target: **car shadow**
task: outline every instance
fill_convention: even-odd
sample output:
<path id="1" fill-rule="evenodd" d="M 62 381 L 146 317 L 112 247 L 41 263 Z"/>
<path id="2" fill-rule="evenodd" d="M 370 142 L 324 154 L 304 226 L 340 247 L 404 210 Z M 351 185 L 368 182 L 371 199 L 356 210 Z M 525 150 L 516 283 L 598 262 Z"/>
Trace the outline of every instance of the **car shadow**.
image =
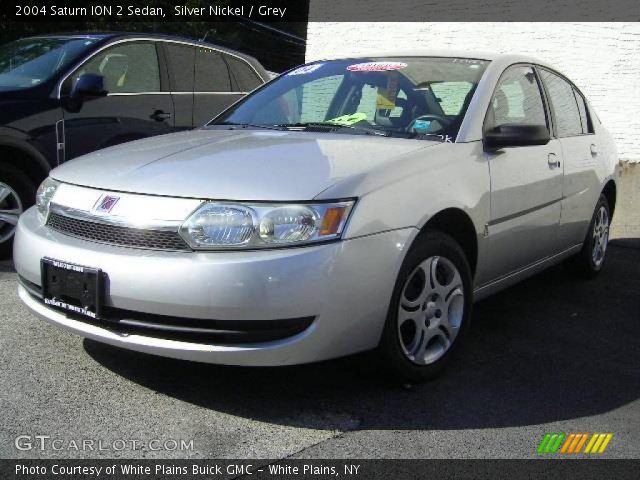
<path id="1" fill-rule="evenodd" d="M 304 366 L 273 368 L 246 368 L 200 364 L 162 358 L 124 350 L 85 339 L 85 349 L 96 361 L 117 374 L 157 392 L 209 409 L 270 423 L 320 429 L 462 429 L 531 425 L 600 414 L 632 402 L 640 397 L 640 295 L 640 239 L 611 241 L 608 262 L 600 276 L 592 281 L 576 281 L 559 265 L 476 305 L 472 324 L 464 346 L 442 377 L 423 385 L 401 386 L 381 373 L 369 354 Z"/>

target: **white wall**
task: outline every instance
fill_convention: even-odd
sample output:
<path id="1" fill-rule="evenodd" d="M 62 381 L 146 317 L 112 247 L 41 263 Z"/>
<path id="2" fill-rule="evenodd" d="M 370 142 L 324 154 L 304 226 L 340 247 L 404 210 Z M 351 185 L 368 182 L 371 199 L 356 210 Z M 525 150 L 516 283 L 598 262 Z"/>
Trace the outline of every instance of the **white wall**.
<path id="1" fill-rule="evenodd" d="M 307 61 L 334 56 L 414 49 L 446 49 L 529 54 L 547 60 L 575 82 L 590 100 L 601 120 L 615 137 L 621 159 L 640 162 L 640 23 L 426 23 L 311 22 L 308 26 Z M 322 0 L 311 0 L 311 9 L 318 2 Z"/>

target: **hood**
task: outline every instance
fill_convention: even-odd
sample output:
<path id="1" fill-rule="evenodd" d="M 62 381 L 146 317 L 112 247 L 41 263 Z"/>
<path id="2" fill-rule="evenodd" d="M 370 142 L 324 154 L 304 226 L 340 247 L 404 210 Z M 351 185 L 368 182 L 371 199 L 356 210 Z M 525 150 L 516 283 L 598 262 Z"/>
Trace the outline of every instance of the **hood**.
<path id="1" fill-rule="evenodd" d="M 310 200 L 337 182 L 380 166 L 410 152 L 438 144 L 438 142 L 346 134 L 274 131 L 270 130 L 213 130 L 201 129 L 145 139 L 102 150 L 66 163 L 52 171 L 51 176 L 63 182 L 107 190 L 169 196 L 225 200 L 253 200 L 276 201 Z"/>

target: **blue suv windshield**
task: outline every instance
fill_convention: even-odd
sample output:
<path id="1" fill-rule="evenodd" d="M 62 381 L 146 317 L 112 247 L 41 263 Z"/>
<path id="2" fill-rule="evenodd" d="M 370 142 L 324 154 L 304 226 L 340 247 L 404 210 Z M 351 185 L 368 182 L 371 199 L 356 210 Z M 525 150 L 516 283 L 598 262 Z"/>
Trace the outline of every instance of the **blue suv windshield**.
<path id="1" fill-rule="evenodd" d="M 55 74 L 66 67 L 82 52 L 97 42 L 98 38 L 88 37 L 39 37 L 19 40 L 0 46 L 0 90 L 8 90 L 23 89 L 33 87 L 49 79 Z"/>

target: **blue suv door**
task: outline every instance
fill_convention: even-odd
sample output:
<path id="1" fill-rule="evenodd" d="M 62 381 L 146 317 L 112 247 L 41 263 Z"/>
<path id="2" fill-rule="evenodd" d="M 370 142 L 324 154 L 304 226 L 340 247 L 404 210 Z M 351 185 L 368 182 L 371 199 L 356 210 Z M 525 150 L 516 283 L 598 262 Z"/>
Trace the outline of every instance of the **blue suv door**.
<path id="1" fill-rule="evenodd" d="M 170 132 L 174 130 L 174 108 L 171 95 L 169 91 L 166 71 L 159 61 L 156 41 L 126 41 L 113 44 L 93 55 L 64 81 L 61 90 L 61 95 L 64 99 L 72 90 L 75 81 L 82 75 L 88 73 L 100 75 L 104 78 L 104 87 L 107 92 L 106 96 L 89 98 L 79 101 L 66 102 L 64 110 L 64 139 L 65 161 L 98 149 L 137 139 Z"/>

